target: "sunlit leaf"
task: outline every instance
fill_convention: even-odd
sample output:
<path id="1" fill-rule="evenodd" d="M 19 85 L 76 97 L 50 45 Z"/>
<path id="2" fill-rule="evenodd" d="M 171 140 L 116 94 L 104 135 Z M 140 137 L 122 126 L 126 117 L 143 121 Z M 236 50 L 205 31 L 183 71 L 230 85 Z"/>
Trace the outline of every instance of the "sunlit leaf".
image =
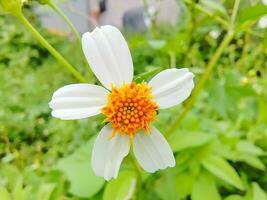
<path id="1" fill-rule="evenodd" d="M 5 188 L 0 186 L 0 194 L 1 200 L 11 200 L 11 198 L 8 192 Z"/>
<path id="2" fill-rule="evenodd" d="M 234 168 L 225 160 L 219 156 L 211 155 L 209 156 L 208 156 L 204 159 L 201 162 L 204 167 L 213 174 L 219 178 L 232 185 L 239 189 L 243 190 L 244 188 L 243 184 Z"/>
<path id="3" fill-rule="evenodd" d="M 120 172 L 119 177 L 116 179 L 112 180 L 109 182 L 107 184 L 105 188 L 103 196 L 103 200 L 111 200 L 109 199 L 116 200 L 129 200 L 133 197 L 137 182 L 137 178 L 135 173 L 131 171 L 122 171 L 124 172 Z"/>
<path id="4" fill-rule="evenodd" d="M 98 192 L 102 187 L 104 183 L 104 179 L 97 177 L 96 176 L 92 170 L 90 162 L 91 162 L 91 153 L 94 141 L 92 138 L 89 142 L 77 150 L 76 152 L 69 156 L 60 160 L 57 166 L 61 170 L 65 173 L 67 177 L 71 184 L 69 192 L 80 197 L 82 197 L 87 198 L 92 196 Z"/>
<path id="5" fill-rule="evenodd" d="M 38 199 L 46 200 L 50 200 L 50 198 L 54 189 L 56 188 L 56 184 L 54 183 L 45 183 L 41 185 L 40 186 L 40 187 L 37 194 Z"/>
<path id="6" fill-rule="evenodd" d="M 206 173 L 202 173 L 198 178 L 196 182 L 194 183 L 191 196 L 192 200 L 221 200 L 221 198 L 216 186 L 216 184 L 214 178 L 210 175 Z"/>
<path id="7" fill-rule="evenodd" d="M 134 76 L 134 81 L 137 82 L 141 82 L 145 80 L 148 81 L 148 79 L 152 77 L 161 71 L 163 69 L 160 67 L 152 67 L 154 68 L 149 71 L 142 73 L 135 77 Z"/>
<path id="8" fill-rule="evenodd" d="M 176 179 L 176 189 L 177 193 L 180 198 L 184 198 L 190 194 L 192 190 L 193 185 L 195 181 L 195 177 L 190 173 L 187 171 L 185 172 L 184 172 L 177 174 Z"/>
<path id="9" fill-rule="evenodd" d="M 258 19 L 266 14 L 267 14 L 267 6 L 262 4 L 258 4 L 256 5 L 242 9 L 239 14 L 238 21 L 241 24 L 246 22 L 250 20 L 258 20 Z"/>
<path id="10" fill-rule="evenodd" d="M 180 133 L 175 134 L 170 137 L 169 142 L 174 153 L 175 152 L 182 151 L 182 150 L 190 148 L 198 147 L 205 144 L 210 141 L 213 137 L 211 135 L 199 132 L 194 133 L 190 133 Z"/>
<path id="11" fill-rule="evenodd" d="M 201 0 L 200 3 L 200 4 L 208 10 L 212 12 L 212 11 L 214 12 L 218 12 L 226 16 L 227 16 L 227 12 L 225 8 L 220 2 L 221 1 L 207 0 Z"/>
<path id="12" fill-rule="evenodd" d="M 166 44 L 166 41 L 162 40 L 149 40 L 148 43 L 151 47 L 155 49 L 159 49 L 163 48 Z"/>
<path id="13" fill-rule="evenodd" d="M 266 167 L 262 161 L 257 157 L 253 155 L 247 154 L 238 154 L 238 158 L 237 158 L 238 160 L 246 162 L 247 164 L 251 166 L 261 170 L 265 170 L 266 168 Z"/>
<path id="14" fill-rule="evenodd" d="M 155 181 L 154 185 L 153 190 L 161 200 L 176 200 L 180 198 L 182 194 L 179 192 L 184 189 L 181 187 L 181 183 L 179 179 L 180 178 L 176 179 L 179 175 L 175 170 L 174 168 L 170 168 L 167 170 Z"/>
<path id="15" fill-rule="evenodd" d="M 238 195 L 231 195 L 223 199 L 226 200 L 244 200 L 244 198 L 242 196 Z"/>
<path id="16" fill-rule="evenodd" d="M 17 179 L 17 180 L 13 189 L 12 192 L 14 200 L 26 200 L 26 196 L 24 191 L 23 188 L 23 180 L 21 176 L 20 175 Z"/>
<path id="17" fill-rule="evenodd" d="M 265 191 L 258 185 L 259 184 L 255 182 L 253 183 L 252 184 L 253 196 L 253 200 L 267 200 L 267 195 Z"/>
<path id="18" fill-rule="evenodd" d="M 237 148 L 240 152 L 244 152 L 249 154 L 256 155 L 256 156 L 263 155 L 264 153 L 264 151 L 259 147 L 250 142 L 251 141 L 245 140 L 240 140 L 237 144 Z"/>

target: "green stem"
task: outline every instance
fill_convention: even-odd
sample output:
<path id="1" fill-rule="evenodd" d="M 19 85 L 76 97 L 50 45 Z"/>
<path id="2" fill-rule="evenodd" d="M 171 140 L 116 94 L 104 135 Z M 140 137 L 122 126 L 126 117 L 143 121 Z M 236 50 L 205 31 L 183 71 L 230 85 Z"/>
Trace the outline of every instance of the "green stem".
<path id="1" fill-rule="evenodd" d="M 81 46 L 81 38 L 79 33 L 73 24 L 67 16 L 62 11 L 56 4 L 51 1 L 49 1 L 48 4 L 56 13 L 58 13 L 68 25 L 74 34 L 77 40 L 78 40 L 80 44 Z M 94 78 L 94 77 L 88 62 L 87 61 L 86 59 L 86 70 L 88 74 L 89 80 L 93 80 Z"/>
<path id="2" fill-rule="evenodd" d="M 232 14 L 231 17 L 229 29 L 233 30 L 235 25 L 235 22 L 239 6 L 240 2 L 240 0 L 235 0 L 235 1 Z"/>
<path id="3" fill-rule="evenodd" d="M 134 199 L 139 199 L 139 193 L 141 189 L 142 185 L 142 174 L 141 169 L 134 156 L 133 150 L 131 148 L 130 153 L 130 155 L 133 166 L 137 176 L 137 181 L 135 193 Z"/>
<path id="4" fill-rule="evenodd" d="M 217 62 L 223 52 L 225 48 L 229 43 L 233 37 L 234 33 L 232 31 L 227 33 L 220 45 L 217 49 L 215 53 L 209 62 L 205 71 L 203 75 L 196 85 L 196 86 L 190 98 L 186 103 L 185 108 L 181 114 L 175 119 L 171 125 L 167 130 L 165 135 L 167 136 L 175 130 L 180 124 L 180 123 L 193 106 L 195 102 L 197 96 L 201 90 L 204 86 L 205 83 L 208 79 L 213 68 Z"/>
<path id="5" fill-rule="evenodd" d="M 81 41 L 81 38 L 79 33 L 76 28 L 75 28 L 73 24 L 67 16 L 62 11 L 56 4 L 51 1 L 49 1 L 48 4 L 57 14 L 61 16 L 68 25 L 73 32 L 76 37 L 78 41 Z"/>
<path id="6" fill-rule="evenodd" d="M 15 15 L 19 20 L 31 33 L 41 44 L 42 45 L 56 58 L 58 62 L 62 64 L 75 78 L 81 82 L 87 82 L 85 78 L 70 64 L 66 61 L 64 57 L 47 42 L 41 35 L 31 24 L 25 17 L 21 12 L 20 12 Z"/>
<path id="7" fill-rule="evenodd" d="M 203 88 L 210 75 L 212 71 L 212 70 L 225 49 L 232 39 L 234 35 L 234 26 L 240 1 L 241 0 L 236 0 L 234 6 L 233 12 L 231 18 L 230 25 L 229 23 L 228 31 L 223 40 L 220 44 L 218 48 L 216 49 L 215 53 L 210 60 L 204 72 L 204 73 L 196 85 L 196 86 L 192 94 L 190 99 L 186 102 L 185 108 L 181 114 L 176 118 L 168 129 L 167 128 L 166 135 L 167 137 L 178 127 L 183 119 L 193 106 L 199 93 Z"/>
<path id="8" fill-rule="evenodd" d="M 228 26 L 229 24 L 227 21 L 222 18 L 218 16 L 216 16 L 212 13 L 206 10 L 201 6 L 197 4 L 196 4 L 190 0 L 186 0 L 184 1 L 190 5 L 194 4 L 195 8 L 200 11 L 209 16 L 210 17 L 214 17 L 214 19 L 218 21 L 220 23 L 225 26 Z"/>

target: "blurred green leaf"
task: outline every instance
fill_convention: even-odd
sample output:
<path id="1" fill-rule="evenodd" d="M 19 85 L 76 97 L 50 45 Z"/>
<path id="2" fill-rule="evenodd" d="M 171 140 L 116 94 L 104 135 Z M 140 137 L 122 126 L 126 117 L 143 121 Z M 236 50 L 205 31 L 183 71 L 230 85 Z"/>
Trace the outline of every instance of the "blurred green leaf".
<path id="1" fill-rule="evenodd" d="M 144 72 L 135 77 L 134 76 L 134 81 L 137 82 L 141 82 L 145 80 L 148 81 L 148 79 L 154 76 L 162 70 L 162 68 L 160 67 L 152 67 L 154 68 L 149 71 L 145 72 Z"/>
<path id="2" fill-rule="evenodd" d="M 91 162 L 91 153 L 94 141 L 94 139 L 92 139 L 83 146 L 78 149 L 71 155 L 67 157 L 60 160 L 57 166 L 57 167 L 65 173 L 71 185 L 69 192 L 80 197 L 82 197 L 87 198 L 92 196 L 98 192 L 102 187 L 104 184 L 104 179 L 102 178 L 96 177 L 96 176 L 92 170 L 90 162 Z"/>
<path id="3" fill-rule="evenodd" d="M 251 142 L 247 140 L 240 140 L 239 142 L 238 140 L 237 146 L 237 150 L 241 152 L 247 153 L 253 155 L 259 156 L 264 154 L 264 151 L 259 147 L 255 145 Z"/>
<path id="4" fill-rule="evenodd" d="M 187 172 L 183 172 L 176 175 L 176 191 L 178 196 L 183 199 L 184 198 L 190 194 L 192 190 L 193 185 L 195 181 L 195 178 L 190 172 L 186 171 Z"/>
<path id="5" fill-rule="evenodd" d="M 267 195 L 265 191 L 257 184 L 259 183 L 253 182 L 252 184 L 253 196 L 253 200 L 267 200 Z"/>
<path id="6" fill-rule="evenodd" d="M 16 183 L 12 191 L 13 196 L 14 200 L 26 200 L 26 196 L 24 191 L 23 188 L 23 180 L 22 176 L 19 176 L 17 179 Z"/>
<path id="7" fill-rule="evenodd" d="M 216 184 L 214 178 L 210 175 L 206 173 L 203 172 L 194 183 L 191 196 L 192 200 L 221 200 L 221 198 L 216 186 Z"/>
<path id="8" fill-rule="evenodd" d="M 44 184 L 40 185 L 40 187 L 37 193 L 37 199 L 44 200 L 49 200 L 52 198 L 50 198 L 53 192 L 56 187 L 56 184 L 54 183 L 42 183 Z"/>
<path id="9" fill-rule="evenodd" d="M 11 198 L 8 192 L 5 188 L 0 186 L 0 194 L 1 200 L 11 200 Z"/>
<path id="10" fill-rule="evenodd" d="M 109 182 L 107 184 L 105 188 L 103 196 L 103 200 L 129 200 L 133 197 L 135 189 L 137 182 L 137 178 L 135 173 L 131 171 L 121 171 L 117 179 L 112 180 Z"/>
<path id="11" fill-rule="evenodd" d="M 231 195 L 223 199 L 226 200 L 244 200 L 244 198 L 242 196 L 238 195 Z"/>
<path id="12" fill-rule="evenodd" d="M 238 158 L 236 158 L 240 161 L 246 162 L 249 165 L 256 168 L 261 170 L 265 170 L 266 168 L 265 164 L 257 157 L 249 154 L 238 154 Z"/>
<path id="13" fill-rule="evenodd" d="M 182 151 L 182 150 L 190 148 L 198 147 L 207 143 L 213 138 L 212 135 L 207 134 L 198 132 L 194 132 L 194 133 L 189 132 L 187 133 L 176 133 L 171 136 L 169 140 L 170 145 L 174 153 L 175 152 Z"/>
<path id="14" fill-rule="evenodd" d="M 208 156 L 201 161 L 202 165 L 209 171 L 216 176 L 220 178 L 226 182 L 232 185 L 241 190 L 244 190 L 244 188 L 243 184 L 234 168 L 225 160 L 219 156 L 211 155 L 209 156 Z"/>
<path id="15" fill-rule="evenodd" d="M 225 8 L 221 3 L 220 1 L 212 0 L 200 0 L 200 4 L 208 10 L 212 12 L 212 11 L 214 12 L 218 12 L 224 15 L 225 16 L 227 16 L 227 12 Z"/>
<path id="16" fill-rule="evenodd" d="M 153 48 L 155 49 L 159 49 L 163 48 L 166 44 L 166 41 L 162 40 L 148 40 L 148 44 Z"/>
<path id="17" fill-rule="evenodd" d="M 242 24 L 250 20 L 257 20 L 261 17 L 267 14 L 267 6 L 262 4 L 258 4 L 250 7 L 247 7 L 243 9 L 241 9 L 239 14 L 238 21 L 239 24 Z"/>

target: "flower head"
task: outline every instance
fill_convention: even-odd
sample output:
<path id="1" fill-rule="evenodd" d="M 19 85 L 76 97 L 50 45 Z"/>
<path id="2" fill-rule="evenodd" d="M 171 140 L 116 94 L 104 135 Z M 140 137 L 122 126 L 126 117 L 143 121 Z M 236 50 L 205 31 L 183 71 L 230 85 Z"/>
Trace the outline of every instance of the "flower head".
<path id="1" fill-rule="evenodd" d="M 113 130 L 113 135 L 117 133 L 125 134 L 133 137 L 136 132 L 140 130 L 150 131 L 150 122 L 156 119 L 158 106 L 157 106 L 156 102 L 153 101 L 151 87 L 144 83 L 139 84 L 132 83 L 126 84 L 120 88 L 113 87 L 108 97 L 108 102 L 106 106 L 102 109 L 102 113 L 107 117 L 106 121 L 111 123 Z"/>
<path id="2" fill-rule="evenodd" d="M 139 83 L 132 82 L 133 78 L 133 65 L 131 55 L 126 42 L 120 31 L 115 27 L 107 25 L 90 32 L 85 33 L 82 38 L 83 50 L 93 72 L 104 87 L 90 84 L 74 84 L 65 86 L 59 89 L 55 92 L 49 105 L 53 109 L 52 116 L 65 120 L 82 119 L 102 113 L 106 116 L 106 121 L 108 124 L 103 127 L 97 137 L 93 148 L 92 157 L 92 167 L 96 175 L 104 177 L 107 180 L 117 177 L 122 160 L 129 153 L 130 145 L 133 144 L 133 150 L 138 161 L 145 171 L 151 172 L 175 166 L 175 160 L 172 152 L 167 142 L 160 132 L 150 123 L 156 119 L 158 109 L 168 108 L 176 105 L 182 102 L 189 97 L 194 86 L 193 77 L 195 76 L 185 68 L 179 69 L 173 68 L 164 70 L 155 76 L 147 83 L 143 82 Z"/>

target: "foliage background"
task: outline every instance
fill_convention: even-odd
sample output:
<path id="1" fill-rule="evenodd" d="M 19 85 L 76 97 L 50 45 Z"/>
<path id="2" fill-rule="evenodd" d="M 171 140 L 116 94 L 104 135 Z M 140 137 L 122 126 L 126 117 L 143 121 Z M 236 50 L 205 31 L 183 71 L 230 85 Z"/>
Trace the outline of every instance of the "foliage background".
<path id="1" fill-rule="evenodd" d="M 198 95 L 196 103 L 176 130 L 166 136 L 176 157 L 177 167 L 151 174 L 146 173 L 136 165 L 130 155 L 123 162 L 118 179 L 107 182 L 95 176 L 90 167 L 91 150 L 94 139 L 101 127 L 102 116 L 78 121 L 62 121 L 51 117 L 48 103 L 54 90 L 64 85 L 76 82 L 30 34 L 13 16 L 1 14 L 0 18 L 0 154 L 0 200 L 35 200 L 138 199 L 189 200 L 267 200 L 267 192 L 266 154 L 267 148 L 267 66 L 266 62 L 267 44 L 266 29 L 259 28 L 257 24 L 258 19 L 267 13 L 266 8 L 260 1 L 241 0 L 236 26 L 237 32 L 234 38 L 226 48 L 215 66 L 203 91 Z M 136 75 L 148 71 L 141 77 L 147 80 L 158 71 L 171 66 L 188 67 L 196 74 L 196 82 L 203 73 L 208 62 L 215 52 L 226 33 L 226 28 L 215 19 L 219 17 L 228 21 L 234 1 L 227 0 L 218 2 L 206 0 L 195 3 L 188 1 L 176 1 L 181 5 L 183 13 L 176 27 L 170 27 L 164 24 L 154 24 L 151 29 L 142 34 L 125 33 L 133 56 Z M 75 40 L 61 34 L 45 30 L 38 20 L 38 16 L 26 8 L 26 15 L 48 41 L 82 72 L 86 73 L 84 57 Z M 187 103 L 166 111 L 160 111 L 156 125 L 163 134 Z M 199 6 L 209 13 L 209 16 L 200 10 Z"/>

